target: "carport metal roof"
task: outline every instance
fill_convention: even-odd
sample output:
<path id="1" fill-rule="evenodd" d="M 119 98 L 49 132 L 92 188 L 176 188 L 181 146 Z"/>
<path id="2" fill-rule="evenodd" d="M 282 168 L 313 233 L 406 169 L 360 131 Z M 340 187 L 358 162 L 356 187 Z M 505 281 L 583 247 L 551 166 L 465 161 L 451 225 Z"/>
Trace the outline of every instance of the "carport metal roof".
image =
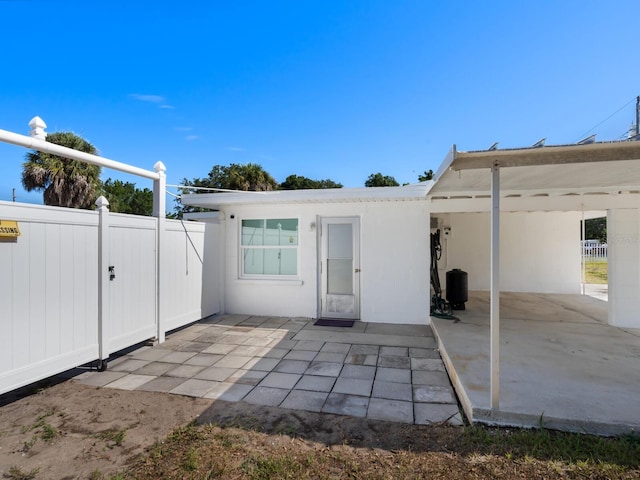
<path id="1" fill-rule="evenodd" d="M 435 184 L 429 193 L 431 197 L 444 198 L 455 196 L 475 196 L 489 193 L 491 189 L 491 176 L 481 170 L 491 168 L 497 162 L 501 168 L 510 167 L 501 174 L 501 192 L 503 196 L 518 194 L 527 195 L 586 193 L 605 193 L 636 192 L 640 190 L 640 142 L 608 142 L 578 145 L 549 146 L 515 149 L 467 152 L 457 151 L 455 144 L 434 176 Z"/>
<path id="2" fill-rule="evenodd" d="M 499 328 L 500 320 L 499 306 L 500 248 L 500 202 L 502 196 L 520 196 L 636 193 L 640 190 L 640 142 L 625 141 L 582 145 L 572 145 L 503 150 L 492 150 L 472 152 L 458 152 L 454 146 L 436 174 L 435 183 L 429 194 L 432 199 L 439 200 L 486 197 L 490 193 L 491 229 L 490 334 L 490 392 L 492 409 L 498 409 L 500 396 Z M 634 196 L 633 202 L 638 206 Z"/>

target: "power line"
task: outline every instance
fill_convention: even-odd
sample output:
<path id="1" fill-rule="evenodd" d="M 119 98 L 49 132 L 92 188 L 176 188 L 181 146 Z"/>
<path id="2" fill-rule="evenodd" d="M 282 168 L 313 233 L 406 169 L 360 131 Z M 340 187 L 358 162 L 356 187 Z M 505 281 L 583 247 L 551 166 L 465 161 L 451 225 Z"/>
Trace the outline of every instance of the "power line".
<path id="1" fill-rule="evenodd" d="M 631 100 L 630 100 L 617 110 L 600 122 L 599 123 L 582 134 L 575 140 L 576 142 L 581 139 L 614 116 L 618 113 L 625 108 L 637 98 L 632 96 Z"/>

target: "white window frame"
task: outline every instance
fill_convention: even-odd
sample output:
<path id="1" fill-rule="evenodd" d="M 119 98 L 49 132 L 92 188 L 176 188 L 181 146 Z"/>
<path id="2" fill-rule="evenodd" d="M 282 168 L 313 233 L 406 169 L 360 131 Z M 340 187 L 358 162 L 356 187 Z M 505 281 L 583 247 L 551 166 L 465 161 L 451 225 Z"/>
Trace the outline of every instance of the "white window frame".
<path id="1" fill-rule="evenodd" d="M 239 279 L 262 280 L 298 280 L 300 273 L 300 238 L 299 231 L 300 219 L 297 217 L 248 217 L 239 219 L 239 236 L 238 240 L 239 256 Z M 278 245 L 243 245 L 243 225 L 245 221 L 264 221 L 266 230 L 266 222 L 275 220 L 295 220 L 297 223 L 297 243 L 293 245 L 286 244 Z M 275 250 L 278 249 L 296 250 L 296 274 L 269 274 L 245 273 L 245 250 Z"/>

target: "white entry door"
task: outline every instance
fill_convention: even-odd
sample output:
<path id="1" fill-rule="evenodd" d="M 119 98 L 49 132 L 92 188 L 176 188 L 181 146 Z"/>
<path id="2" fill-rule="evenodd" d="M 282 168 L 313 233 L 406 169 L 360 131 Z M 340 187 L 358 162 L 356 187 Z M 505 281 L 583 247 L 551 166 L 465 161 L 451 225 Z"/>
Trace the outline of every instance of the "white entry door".
<path id="1" fill-rule="evenodd" d="M 321 219 L 320 242 L 320 277 L 321 281 L 320 298 L 320 317 L 328 318 L 358 319 L 360 315 L 360 302 L 359 298 L 360 288 L 360 262 L 359 253 L 360 238 L 359 217 L 327 217 Z"/>

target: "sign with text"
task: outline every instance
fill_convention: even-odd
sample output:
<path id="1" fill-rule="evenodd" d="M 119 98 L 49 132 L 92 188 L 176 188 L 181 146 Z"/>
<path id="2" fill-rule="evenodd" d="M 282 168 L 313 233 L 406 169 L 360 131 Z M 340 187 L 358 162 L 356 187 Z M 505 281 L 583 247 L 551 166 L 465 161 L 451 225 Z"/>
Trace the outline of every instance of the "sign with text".
<path id="1" fill-rule="evenodd" d="M 21 235 L 21 233 L 17 221 L 4 220 L 0 220 L 0 237 L 4 237 L 15 238 Z"/>

